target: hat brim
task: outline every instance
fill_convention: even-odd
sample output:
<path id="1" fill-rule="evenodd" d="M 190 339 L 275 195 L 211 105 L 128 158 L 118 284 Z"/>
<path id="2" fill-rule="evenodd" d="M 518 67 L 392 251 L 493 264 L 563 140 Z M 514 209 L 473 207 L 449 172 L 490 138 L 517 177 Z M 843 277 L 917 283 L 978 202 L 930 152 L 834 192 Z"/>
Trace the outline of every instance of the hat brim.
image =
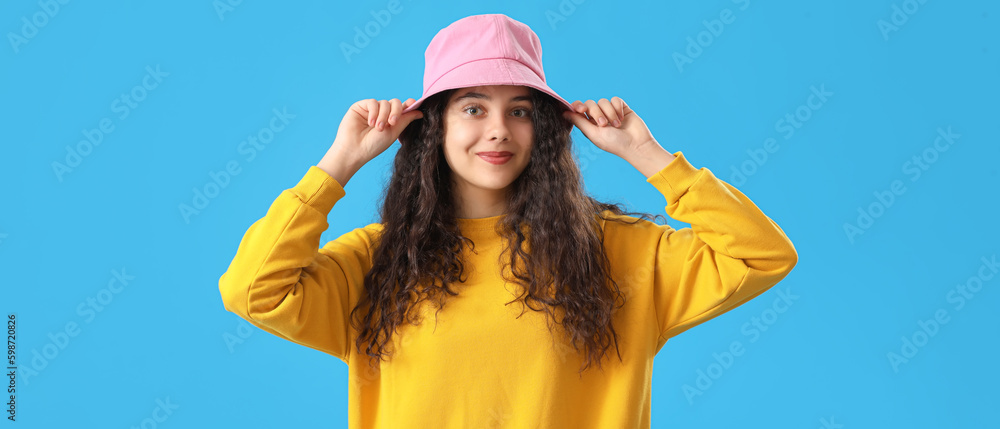
<path id="1" fill-rule="evenodd" d="M 523 64 L 514 60 L 498 58 L 473 61 L 457 67 L 441 77 L 429 87 L 421 97 L 403 111 L 405 113 L 418 108 L 426 99 L 435 94 L 450 89 L 494 85 L 515 85 L 532 87 L 549 95 L 558 100 L 565 110 L 573 110 L 572 105 L 560 96 L 553 90 L 529 68 Z"/>

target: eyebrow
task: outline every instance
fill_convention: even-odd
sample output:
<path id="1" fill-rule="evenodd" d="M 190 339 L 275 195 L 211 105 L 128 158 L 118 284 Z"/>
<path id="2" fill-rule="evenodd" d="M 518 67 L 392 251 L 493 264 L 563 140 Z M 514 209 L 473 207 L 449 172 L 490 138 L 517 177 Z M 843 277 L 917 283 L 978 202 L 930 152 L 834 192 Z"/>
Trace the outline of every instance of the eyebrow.
<path id="1" fill-rule="evenodd" d="M 463 99 L 468 98 L 483 99 L 491 101 L 493 100 L 490 97 L 484 94 L 476 92 L 469 92 L 463 95 L 462 95 L 455 99 L 455 103 Z M 517 96 L 510 99 L 511 102 L 522 101 L 531 101 L 531 96 Z"/>

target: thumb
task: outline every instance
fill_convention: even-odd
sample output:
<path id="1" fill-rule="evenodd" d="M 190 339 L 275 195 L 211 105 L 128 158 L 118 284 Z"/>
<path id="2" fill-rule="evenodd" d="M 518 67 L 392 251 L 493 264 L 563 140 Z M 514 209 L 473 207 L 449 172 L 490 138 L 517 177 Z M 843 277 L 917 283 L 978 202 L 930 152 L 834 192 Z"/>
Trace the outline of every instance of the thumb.
<path id="1" fill-rule="evenodd" d="M 421 119 L 424 117 L 423 112 L 419 110 L 412 110 L 401 115 L 397 125 L 402 125 L 404 129 L 408 124 L 414 120 Z"/>
<path id="2" fill-rule="evenodd" d="M 398 137 L 409 125 L 412 121 L 423 118 L 423 113 L 419 109 L 401 114 L 395 124 L 386 130 L 391 132 L 394 136 Z"/>
<path id="3" fill-rule="evenodd" d="M 574 125 L 580 129 L 585 135 L 588 135 L 594 131 L 597 125 L 592 124 L 583 114 L 573 111 L 566 110 L 562 112 L 563 117 L 570 121 Z"/>
<path id="4" fill-rule="evenodd" d="M 414 109 L 404 113 L 401 113 L 395 124 L 394 123 L 393 128 L 399 127 L 400 130 L 404 129 L 414 120 L 423 118 L 423 113 L 418 109 Z M 412 98 L 408 98 L 402 105 L 403 110 L 409 109 L 416 100 Z"/>

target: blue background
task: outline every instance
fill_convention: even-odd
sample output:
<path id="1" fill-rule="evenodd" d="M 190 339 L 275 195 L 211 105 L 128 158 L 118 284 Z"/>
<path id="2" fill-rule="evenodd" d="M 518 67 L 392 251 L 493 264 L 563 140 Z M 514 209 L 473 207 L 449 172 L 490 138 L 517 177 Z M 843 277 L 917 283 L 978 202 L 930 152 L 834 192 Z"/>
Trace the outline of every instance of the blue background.
<path id="1" fill-rule="evenodd" d="M 1000 11 L 994 3 L 892 0 L 827 2 L 731 1 L 633 3 L 555 0 L 513 6 L 505 2 L 434 2 L 405 0 L 386 25 L 369 24 L 390 2 L 381 0 L 342 5 L 331 2 L 244 2 L 220 13 L 211 2 L 70 1 L 49 17 L 37 1 L 3 2 L 0 24 L 7 43 L 0 47 L 0 190 L 0 271 L 3 313 L 17 315 L 19 366 L 37 371 L 18 378 L 17 415 L 19 427 L 132 427 L 153 416 L 158 400 L 177 405 L 159 427 L 346 427 L 347 367 L 335 357 L 285 341 L 252 327 L 223 308 L 217 285 L 244 234 L 283 189 L 290 188 L 325 154 L 348 107 L 359 99 L 420 98 L 424 49 L 438 30 L 466 15 L 502 12 L 534 28 L 542 42 L 547 79 L 568 101 L 621 97 L 643 118 L 662 145 L 737 186 L 785 230 L 799 252 L 799 265 L 774 290 L 669 341 L 655 358 L 652 427 L 871 427 L 997 427 L 998 346 L 1000 279 L 991 277 L 959 308 L 953 294 L 1000 252 L 998 207 Z M 576 129 L 573 135 L 588 189 L 599 199 L 626 203 L 634 210 L 663 214 L 665 201 L 628 162 L 597 149 Z M 322 243 L 375 220 L 377 201 L 398 143 L 355 174 L 331 216 Z M 184 218 L 179 209 L 233 160 L 241 168 L 200 213 Z M 114 127 L 72 171 L 58 175 L 52 167 L 106 118 Z M 295 116 L 252 160 L 238 149 L 244 138 L 268 126 L 276 108 Z M 167 73 L 126 115 L 113 101 L 143 82 L 148 67 Z M 366 24 L 379 32 L 349 57 L 342 50 Z M 879 30 L 903 4 L 920 7 L 894 30 Z M 745 348 L 721 373 L 711 365 L 735 341 Z M 904 169 L 915 155 L 935 158 L 915 181 Z M 845 233 L 845 224 L 858 225 L 859 209 L 876 215 L 859 236 Z M 780 290 L 798 296 L 784 312 L 768 314 Z M 961 135 L 943 151 L 933 149 L 938 128 Z M 115 294 L 106 289 L 115 269 L 134 277 Z M 706 28 L 728 8 L 735 18 L 713 37 Z M 921 324 L 941 309 L 949 321 L 922 335 Z M 745 328 L 756 318 L 778 315 L 758 336 Z M 791 134 L 778 122 L 790 114 L 806 120 Z M 906 188 L 889 202 L 884 195 L 898 179 Z M 813 87 L 833 93 L 824 101 L 810 100 Z M 888 353 L 909 354 L 908 362 L 891 365 Z M 694 396 L 700 371 L 715 371 Z M 86 313 L 88 298 L 112 302 Z M 776 139 L 777 151 L 761 153 L 768 138 Z M 74 322 L 77 335 L 59 337 Z M 678 66 L 675 53 L 692 60 Z"/>

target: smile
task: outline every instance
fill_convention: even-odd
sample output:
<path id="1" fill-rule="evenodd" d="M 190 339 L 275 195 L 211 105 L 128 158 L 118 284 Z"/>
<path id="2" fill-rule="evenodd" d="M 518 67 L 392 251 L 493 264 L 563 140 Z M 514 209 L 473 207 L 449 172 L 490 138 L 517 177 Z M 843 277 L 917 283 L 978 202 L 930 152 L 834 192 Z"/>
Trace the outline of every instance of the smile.
<path id="1" fill-rule="evenodd" d="M 476 154 L 481 158 L 490 163 L 495 165 L 499 165 L 507 163 L 513 156 L 513 154 L 507 152 L 503 153 L 495 153 L 484 152 L 482 153 Z"/>

